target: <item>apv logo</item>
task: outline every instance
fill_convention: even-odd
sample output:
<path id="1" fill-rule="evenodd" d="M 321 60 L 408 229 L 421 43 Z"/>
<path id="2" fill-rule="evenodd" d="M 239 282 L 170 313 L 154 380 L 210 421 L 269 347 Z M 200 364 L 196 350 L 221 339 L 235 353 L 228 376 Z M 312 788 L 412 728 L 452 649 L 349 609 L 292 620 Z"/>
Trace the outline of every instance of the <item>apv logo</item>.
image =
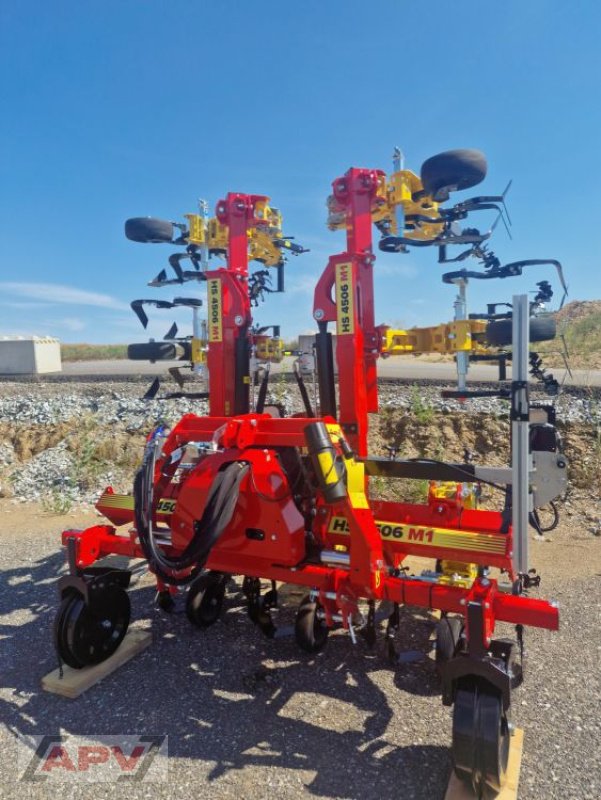
<path id="1" fill-rule="evenodd" d="M 340 263 L 335 266 L 336 284 L 337 316 L 337 335 L 353 334 L 354 330 L 354 302 L 352 286 L 352 265 L 349 263 Z"/>
<path id="2" fill-rule="evenodd" d="M 38 782 L 154 782 L 167 780 L 168 762 L 167 735 L 148 735 L 74 736 L 62 734 L 39 736 L 23 737 L 18 740 L 18 754 L 19 780 Z"/>

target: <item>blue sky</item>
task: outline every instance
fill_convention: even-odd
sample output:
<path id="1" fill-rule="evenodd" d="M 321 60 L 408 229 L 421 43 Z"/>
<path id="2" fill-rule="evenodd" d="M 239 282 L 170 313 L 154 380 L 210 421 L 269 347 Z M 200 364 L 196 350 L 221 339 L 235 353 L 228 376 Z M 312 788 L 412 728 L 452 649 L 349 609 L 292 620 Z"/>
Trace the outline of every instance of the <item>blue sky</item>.
<path id="1" fill-rule="evenodd" d="M 144 340 L 145 334 L 127 304 L 137 296 L 171 297 L 170 291 L 145 288 L 170 254 L 168 246 L 136 245 L 123 238 L 124 219 L 147 214 L 176 220 L 194 209 L 200 196 L 214 203 L 229 190 L 268 194 L 284 214 L 286 230 L 312 250 L 289 263 L 287 295 L 270 297 L 256 317 L 263 324 L 282 322 L 285 336 L 311 329 L 312 288 L 330 255 L 344 249 L 344 237 L 325 228 L 325 201 L 332 180 L 352 165 L 390 170 L 392 146 L 401 145 L 408 167 L 418 171 L 424 158 L 448 148 L 477 147 L 487 154 L 490 171 L 482 190 L 496 194 L 513 178 L 509 202 L 513 224 L 513 242 L 497 227 L 492 246 L 504 262 L 524 258 L 557 258 L 563 262 L 572 299 L 601 299 L 601 279 L 596 232 L 601 214 L 601 161 L 599 156 L 601 53 L 599 42 L 601 5 L 593 0 L 524 0 L 410 3 L 401 0 L 272 2 L 177 0 L 3 1 L 0 9 L 0 334 L 53 334 L 67 341 L 127 342 Z M 377 322 L 399 325 L 434 324 L 452 317 L 453 289 L 442 284 L 434 250 L 400 255 L 377 254 L 376 273 Z M 552 273 L 536 269 L 526 277 L 469 288 L 473 311 L 489 300 L 505 300 Z M 162 335 L 174 317 L 171 312 L 153 313 L 150 334 Z"/>

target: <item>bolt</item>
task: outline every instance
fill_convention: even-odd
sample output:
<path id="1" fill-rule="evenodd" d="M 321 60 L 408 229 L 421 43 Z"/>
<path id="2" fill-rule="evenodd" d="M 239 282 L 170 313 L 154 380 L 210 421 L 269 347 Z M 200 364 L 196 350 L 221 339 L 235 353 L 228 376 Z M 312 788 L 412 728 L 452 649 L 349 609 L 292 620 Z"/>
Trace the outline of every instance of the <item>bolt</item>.
<path id="1" fill-rule="evenodd" d="M 465 598 L 461 598 L 459 602 L 461 606 L 465 606 L 466 605 L 466 601 Z"/>
<path id="2" fill-rule="evenodd" d="M 319 321 L 323 319 L 324 315 L 324 311 L 321 309 L 316 309 L 314 312 L 314 318 Z"/>
<path id="3" fill-rule="evenodd" d="M 481 585 L 485 587 L 489 586 L 490 585 L 490 581 L 486 578 L 482 578 L 481 581 Z"/>
<path id="4" fill-rule="evenodd" d="M 243 323 L 243 317 L 240 315 L 236 315 L 234 321 L 237 326 L 241 326 Z"/>

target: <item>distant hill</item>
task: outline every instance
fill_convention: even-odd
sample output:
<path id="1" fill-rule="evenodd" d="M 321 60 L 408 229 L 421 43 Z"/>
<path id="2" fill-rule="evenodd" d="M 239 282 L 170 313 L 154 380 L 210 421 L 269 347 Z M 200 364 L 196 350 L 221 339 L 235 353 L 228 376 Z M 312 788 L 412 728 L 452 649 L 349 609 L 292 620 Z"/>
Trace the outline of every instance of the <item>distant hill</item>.
<path id="1" fill-rule="evenodd" d="M 601 300 L 587 301 L 574 300 L 568 303 L 559 311 L 555 315 L 558 327 L 558 337 L 555 341 L 537 344 L 534 348 L 541 354 L 548 354 L 547 363 L 559 365 L 563 363 L 560 355 L 561 345 L 559 334 L 563 334 L 566 342 L 569 354 L 569 365 L 574 368 L 583 369 L 601 369 Z"/>

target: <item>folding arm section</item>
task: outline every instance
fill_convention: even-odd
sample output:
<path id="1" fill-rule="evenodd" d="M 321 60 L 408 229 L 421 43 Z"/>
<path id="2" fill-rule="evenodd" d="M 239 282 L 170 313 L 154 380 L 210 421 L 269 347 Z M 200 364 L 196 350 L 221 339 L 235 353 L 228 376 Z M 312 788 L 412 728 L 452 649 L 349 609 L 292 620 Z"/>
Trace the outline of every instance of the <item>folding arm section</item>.
<path id="1" fill-rule="evenodd" d="M 249 350 L 248 343 L 249 329 L 252 321 L 248 287 L 248 230 L 265 222 L 263 211 L 268 201 L 266 196 L 228 193 L 227 197 L 217 203 L 216 216 L 220 223 L 228 228 L 227 267 L 206 271 L 208 304 L 208 368 L 211 381 L 210 390 L 210 416 L 227 416 L 249 412 Z"/>
<path id="2" fill-rule="evenodd" d="M 324 336 L 326 323 L 335 321 L 337 337 L 336 353 L 339 377 L 339 421 L 354 450 L 361 456 L 367 455 L 367 413 L 378 411 L 377 374 L 376 363 L 378 354 L 380 334 L 375 325 L 374 309 L 372 230 L 372 207 L 377 194 L 382 171 L 351 168 L 344 176 L 333 181 L 333 194 L 338 209 L 346 216 L 347 251 L 331 257 L 316 287 L 314 298 L 314 317 L 320 326 L 320 335 Z"/>

